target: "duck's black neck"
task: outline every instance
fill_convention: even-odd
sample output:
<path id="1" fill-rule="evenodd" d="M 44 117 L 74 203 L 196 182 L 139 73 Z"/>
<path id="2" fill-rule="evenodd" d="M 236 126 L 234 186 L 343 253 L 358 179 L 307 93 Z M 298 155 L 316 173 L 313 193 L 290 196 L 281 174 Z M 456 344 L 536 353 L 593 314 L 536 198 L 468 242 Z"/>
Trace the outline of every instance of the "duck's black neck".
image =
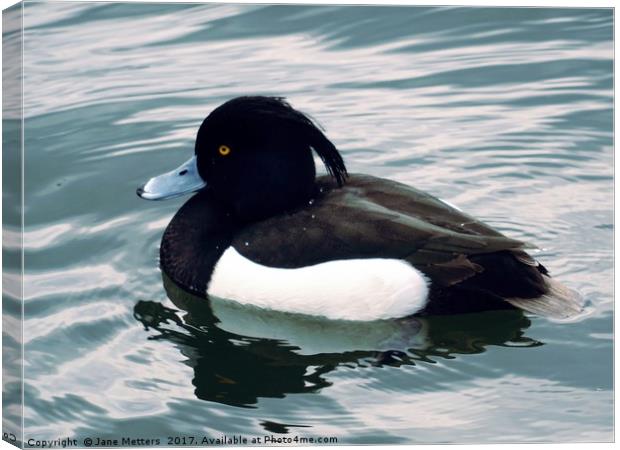
<path id="1" fill-rule="evenodd" d="M 244 228 L 264 219 L 262 216 L 249 218 L 237 216 L 234 206 L 225 206 L 208 191 L 202 191 L 191 198 L 179 209 L 167 227 L 163 235 L 160 248 L 160 266 L 164 273 L 180 287 L 193 294 L 204 297 L 215 266 L 225 250 L 232 244 L 235 236 Z M 317 178 L 312 187 L 312 194 L 302 201 L 286 209 L 277 210 L 276 214 L 294 211 L 297 208 L 306 206 L 310 202 L 318 201 L 337 185 L 329 175 Z"/>
<path id="2" fill-rule="evenodd" d="M 230 213 L 213 200 L 206 191 L 195 195 L 181 207 L 167 227 L 162 238 L 160 249 L 160 264 L 163 271 L 182 288 L 194 294 L 204 297 L 215 265 L 232 240 L 232 238 L 239 226 Z"/>

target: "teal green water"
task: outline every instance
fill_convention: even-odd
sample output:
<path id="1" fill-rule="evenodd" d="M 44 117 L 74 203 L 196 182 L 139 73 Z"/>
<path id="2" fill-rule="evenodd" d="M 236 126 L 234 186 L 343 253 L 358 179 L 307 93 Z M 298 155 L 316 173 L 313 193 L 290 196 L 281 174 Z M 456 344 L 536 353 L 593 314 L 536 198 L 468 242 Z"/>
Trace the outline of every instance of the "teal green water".
<path id="1" fill-rule="evenodd" d="M 63 437 L 150 438 L 221 436 L 337 437 L 339 444 L 471 442 L 612 441 L 613 280 L 612 11 L 603 9 L 514 9 L 67 3 L 28 3 L 25 20 L 25 350 L 25 437 L 39 439 Z M 167 222 L 186 199 L 149 203 L 136 198 L 135 187 L 148 178 L 177 166 L 192 153 L 194 134 L 205 115 L 224 100 L 242 94 L 280 94 L 319 121 L 342 152 L 350 170 L 391 178 L 427 190 L 511 235 L 539 245 L 537 256 L 557 278 L 586 296 L 590 314 L 568 324 L 508 312 L 357 325 L 296 318 L 214 304 L 215 319 L 206 307 L 183 312 L 176 305 L 181 294 L 163 284 L 157 261 L 159 240 Z"/>

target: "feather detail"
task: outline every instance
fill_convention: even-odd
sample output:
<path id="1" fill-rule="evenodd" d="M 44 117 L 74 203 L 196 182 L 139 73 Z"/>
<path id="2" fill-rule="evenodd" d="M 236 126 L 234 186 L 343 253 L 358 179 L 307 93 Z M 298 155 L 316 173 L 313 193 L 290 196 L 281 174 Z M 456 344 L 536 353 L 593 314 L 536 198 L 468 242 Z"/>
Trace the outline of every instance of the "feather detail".
<path id="1" fill-rule="evenodd" d="M 527 312 L 555 319 L 563 320 L 572 319 L 585 312 L 583 297 L 577 292 L 563 285 L 557 281 L 547 276 L 544 276 L 548 288 L 548 292 L 536 298 L 525 299 L 521 298 L 508 298 L 505 300 L 514 306 Z"/>

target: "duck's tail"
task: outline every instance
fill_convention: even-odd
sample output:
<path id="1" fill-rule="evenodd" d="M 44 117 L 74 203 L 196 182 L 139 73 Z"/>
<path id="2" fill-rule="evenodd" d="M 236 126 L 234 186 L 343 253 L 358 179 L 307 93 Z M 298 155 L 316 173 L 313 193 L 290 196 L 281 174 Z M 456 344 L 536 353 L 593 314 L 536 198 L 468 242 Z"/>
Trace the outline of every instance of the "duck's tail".
<path id="1" fill-rule="evenodd" d="M 578 292 L 566 287 L 559 282 L 544 274 L 543 276 L 548 288 L 547 292 L 539 297 L 533 298 L 509 298 L 505 300 L 511 304 L 527 312 L 548 317 L 553 319 L 564 320 L 574 319 L 578 316 L 582 315 L 585 311 L 584 299 Z"/>

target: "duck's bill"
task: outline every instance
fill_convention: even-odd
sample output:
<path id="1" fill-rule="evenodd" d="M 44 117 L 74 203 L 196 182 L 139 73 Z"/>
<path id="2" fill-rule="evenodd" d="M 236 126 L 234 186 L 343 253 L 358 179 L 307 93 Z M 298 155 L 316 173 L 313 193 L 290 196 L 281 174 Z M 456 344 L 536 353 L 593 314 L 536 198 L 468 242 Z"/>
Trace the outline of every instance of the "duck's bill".
<path id="1" fill-rule="evenodd" d="M 203 189 L 206 185 L 205 181 L 201 178 L 198 172 L 196 156 L 193 157 L 176 169 L 150 179 L 141 187 L 137 188 L 137 195 L 146 200 L 163 200 L 176 197 Z"/>

